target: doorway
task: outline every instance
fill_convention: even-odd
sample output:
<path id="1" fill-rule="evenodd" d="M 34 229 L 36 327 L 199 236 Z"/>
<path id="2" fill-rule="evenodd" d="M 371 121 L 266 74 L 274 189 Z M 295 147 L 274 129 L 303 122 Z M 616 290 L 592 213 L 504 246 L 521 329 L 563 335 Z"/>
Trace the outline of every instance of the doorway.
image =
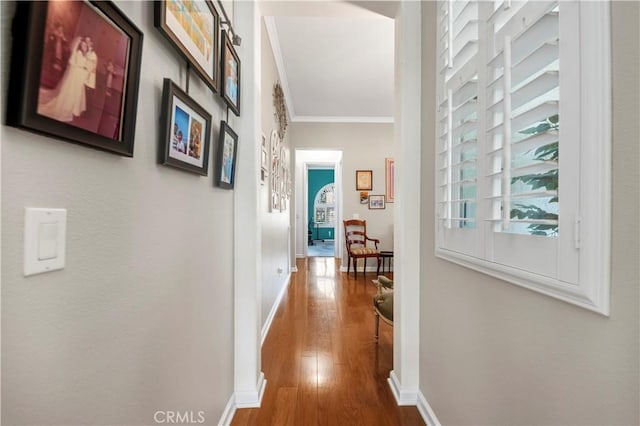
<path id="1" fill-rule="evenodd" d="M 326 150 L 298 149 L 295 154 L 296 164 L 296 181 L 301 183 L 295 187 L 296 195 L 295 217 L 296 223 L 296 257 L 300 258 L 309 257 L 340 257 L 340 233 L 338 225 L 341 221 L 342 199 L 341 195 L 342 171 L 342 151 Z"/>
<path id="2" fill-rule="evenodd" d="M 307 213 L 308 220 L 307 225 L 307 255 L 310 257 L 335 257 L 334 245 L 336 221 L 335 214 L 336 201 L 335 192 L 335 172 L 333 166 L 317 166 L 309 165 L 307 169 L 307 192 L 308 196 Z"/>

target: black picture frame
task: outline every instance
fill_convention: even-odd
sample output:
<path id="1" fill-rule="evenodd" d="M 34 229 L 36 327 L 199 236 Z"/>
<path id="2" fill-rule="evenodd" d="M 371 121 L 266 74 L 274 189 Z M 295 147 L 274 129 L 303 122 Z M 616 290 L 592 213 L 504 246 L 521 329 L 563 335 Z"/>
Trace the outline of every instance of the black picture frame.
<path id="1" fill-rule="evenodd" d="M 222 78 L 221 87 L 221 96 L 236 116 L 240 116 L 241 82 L 241 61 L 227 33 L 224 29 L 222 33 L 221 74 Z"/>
<path id="2" fill-rule="evenodd" d="M 111 1 L 77 2 L 16 2 L 16 10 L 12 27 L 13 37 L 6 119 L 7 125 L 129 157 L 133 157 L 143 34 Z M 81 76 L 79 72 L 86 72 L 86 76 Z"/>
<path id="3" fill-rule="evenodd" d="M 225 189 L 234 189 L 235 177 L 237 166 L 237 156 L 238 136 L 228 124 L 226 121 L 222 121 L 220 127 L 220 133 L 217 154 L 215 184 L 219 187 Z"/>
<path id="4" fill-rule="evenodd" d="M 219 68 L 218 64 L 219 58 L 218 48 L 220 44 L 220 18 L 212 0 L 183 1 L 183 3 L 192 7 L 199 12 L 197 20 L 192 19 L 190 10 L 177 11 L 170 9 L 178 4 L 176 1 L 156 0 L 154 4 L 154 25 L 160 32 L 181 55 L 214 93 L 218 93 Z M 194 35 L 189 35 L 184 27 L 188 23 L 191 31 L 197 30 L 197 36 L 194 40 Z"/>
<path id="5" fill-rule="evenodd" d="M 166 77 L 163 82 L 163 89 L 161 121 L 163 125 L 160 144 L 160 163 L 204 176 L 208 176 L 208 170 L 212 119 L 209 113 L 171 80 Z"/>

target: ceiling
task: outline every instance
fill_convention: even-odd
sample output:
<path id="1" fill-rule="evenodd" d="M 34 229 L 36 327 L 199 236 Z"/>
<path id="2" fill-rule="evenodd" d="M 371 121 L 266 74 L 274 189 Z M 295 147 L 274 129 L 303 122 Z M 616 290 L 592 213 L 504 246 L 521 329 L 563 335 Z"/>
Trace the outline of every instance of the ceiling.
<path id="1" fill-rule="evenodd" d="M 262 7 L 268 34 L 290 116 L 292 122 L 392 122 L 394 106 L 394 20 L 388 17 L 395 14 L 395 2 L 380 2 L 297 1 L 293 2 L 268 2 Z"/>

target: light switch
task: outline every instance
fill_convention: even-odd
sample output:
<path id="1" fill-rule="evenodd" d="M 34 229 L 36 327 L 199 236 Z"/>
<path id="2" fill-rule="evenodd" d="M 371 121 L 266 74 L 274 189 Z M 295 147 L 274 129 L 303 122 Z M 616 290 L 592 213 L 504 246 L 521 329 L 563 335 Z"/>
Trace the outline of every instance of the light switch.
<path id="1" fill-rule="evenodd" d="M 24 244 L 24 275 L 26 276 L 63 269 L 65 265 L 66 231 L 66 209 L 26 208 L 25 213 Z"/>
<path id="2" fill-rule="evenodd" d="M 40 223 L 39 226 L 38 251 L 38 260 L 45 260 L 57 258 L 57 246 L 58 222 L 52 222 L 50 223 Z"/>

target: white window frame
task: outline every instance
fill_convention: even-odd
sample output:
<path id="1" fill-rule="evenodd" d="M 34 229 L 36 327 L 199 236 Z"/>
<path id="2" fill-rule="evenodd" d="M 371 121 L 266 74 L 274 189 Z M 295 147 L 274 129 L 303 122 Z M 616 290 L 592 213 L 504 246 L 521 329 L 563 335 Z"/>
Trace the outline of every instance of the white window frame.
<path id="1" fill-rule="evenodd" d="M 335 228 L 335 215 L 336 209 L 335 198 L 336 194 L 335 181 L 325 185 L 318 190 L 314 199 L 314 207 L 313 211 L 314 219 L 314 223 L 320 228 Z M 327 209 L 332 207 L 334 210 L 334 221 L 325 220 L 324 222 L 315 222 L 316 212 L 318 208 L 324 209 L 325 215 L 325 219 L 328 218 Z M 322 193 L 328 191 L 329 187 L 333 187 L 334 199 L 334 203 L 321 203 L 319 200 Z"/>
<path id="2" fill-rule="evenodd" d="M 482 213 L 485 207 L 480 207 L 484 193 L 478 188 L 477 225 L 475 229 L 455 229 L 455 238 L 467 238 L 473 250 L 465 253 L 452 247 L 444 236 L 446 231 L 436 206 L 436 227 L 435 252 L 438 257 L 480 272 L 593 311 L 608 316 L 610 301 L 611 171 L 611 60 L 610 7 L 609 2 L 573 2 L 579 9 L 577 40 L 580 47 L 578 74 L 571 77 L 579 80 L 580 103 L 576 106 L 571 99 L 561 98 L 561 103 L 571 103 L 579 112 L 579 159 L 567 165 L 567 161 L 562 155 L 562 142 L 560 150 L 563 172 L 578 173 L 579 188 L 575 203 L 567 209 L 577 212 L 574 217 L 562 217 L 563 197 L 560 202 L 561 232 L 572 236 L 569 245 L 566 238 L 558 246 L 558 263 L 569 249 L 577 251 L 576 282 L 571 283 L 506 264 L 500 264 L 492 260 L 486 248 L 490 227 Z M 529 238 L 535 244 L 537 236 L 522 235 L 517 238 Z M 436 166 L 435 188 L 437 193 L 439 182 Z M 478 113 L 479 120 L 484 120 L 485 115 L 483 110 Z M 480 46 L 486 45 L 486 41 L 480 40 Z M 516 252 L 515 256 L 523 254 Z"/>

